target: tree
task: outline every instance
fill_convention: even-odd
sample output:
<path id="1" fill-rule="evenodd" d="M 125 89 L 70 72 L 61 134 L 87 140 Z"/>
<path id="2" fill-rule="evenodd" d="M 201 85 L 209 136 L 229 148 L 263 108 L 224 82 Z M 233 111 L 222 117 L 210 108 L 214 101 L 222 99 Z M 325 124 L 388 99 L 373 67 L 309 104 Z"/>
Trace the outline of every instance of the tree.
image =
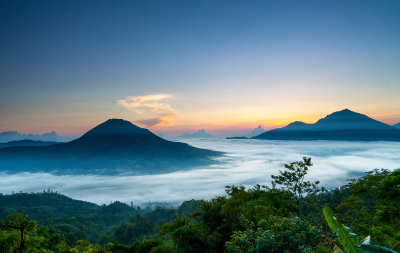
<path id="1" fill-rule="evenodd" d="M 217 197 L 208 201 L 200 201 L 198 210 L 189 217 L 179 217 L 175 220 L 162 226 L 160 230 L 162 237 L 172 242 L 177 252 L 225 252 L 226 242 L 232 239 L 232 234 L 236 231 L 243 231 L 256 228 L 259 221 L 267 218 L 271 216 L 281 216 L 290 217 L 294 208 L 293 196 L 288 192 L 283 190 L 257 186 L 246 190 L 244 186 L 226 186 L 227 197 Z"/>
<path id="2" fill-rule="evenodd" d="M 299 209 L 299 216 L 302 217 L 302 211 L 304 203 L 304 195 L 313 194 L 318 193 L 321 189 L 318 188 L 319 181 L 312 182 L 308 181 L 304 181 L 305 176 L 308 172 L 309 167 L 313 165 L 311 161 L 311 157 L 303 157 L 303 161 L 296 161 L 289 164 L 284 165 L 286 170 L 282 171 L 279 171 L 280 175 L 271 175 L 273 188 L 276 188 L 276 184 L 283 185 L 286 190 L 293 194 L 294 197 Z"/>
<path id="3" fill-rule="evenodd" d="M 352 231 L 363 237 L 370 235 L 374 243 L 391 248 L 396 245 L 399 246 L 400 236 L 400 182 L 400 169 L 392 171 L 384 169 L 376 169 L 366 172 L 364 176 L 359 178 L 350 180 L 349 188 L 352 195 L 343 198 L 340 204 L 335 208 L 339 218 L 347 225 L 349 225 Z"/>
<path id="4" fill-rule="evenodd" d="M 68 246 L 66 245 L 64 235 L 50 230 L 46 227 L 42 227 L 38 226 L 36 221 L 30 220 L 27 219 L 27 215 L 14 212 L 7 216 L 4 221 L 0 222 L 0 252 L 51 252 L 67 252 Z"/>
<path id="5" fill-rule="evenodd" d="M 23 253 L 25 246 L 25 234 L 26 230 L 32 229 L 36 228 L 37 224 L 36 222 L 27 220 L 27 215 L 22 214 L 18 213 L 11 213 L 5 220 L 4 222 L 0 223 L 0 228 L 4 228 L 13 229 L 19 231 L 20 238 L 19 239 L 19 253 Z"/>
<path id="6" fill-rule="evenodd" d="M 271 216 L 266 219 L 261 220 L 255 229 L 248 228 L 244 231 L 235 231 L 232 236 L 232 239 L 225 244 L 228 252 L 236 253 L 245 252 L 314 252 L 317 248 L 321 240 L 321 231 L 315 227 L 298 218 L 286 218 Z"/>

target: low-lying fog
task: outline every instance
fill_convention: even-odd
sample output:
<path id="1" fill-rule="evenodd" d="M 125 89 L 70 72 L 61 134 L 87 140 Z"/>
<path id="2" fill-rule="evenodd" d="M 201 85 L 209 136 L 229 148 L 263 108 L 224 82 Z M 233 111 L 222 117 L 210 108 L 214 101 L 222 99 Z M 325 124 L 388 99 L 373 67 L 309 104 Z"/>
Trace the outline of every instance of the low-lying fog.
<path id="1" fill-rule="evenodd" d="M 199 139 L 188 139 L 183 141 L 195 146 L 227 152 L 228 156 L 218 159 L 222 162 L 216 165 L 171 173 L 145 176 L 118 175 L 114 176 L 77 175 L 54 175 L 46 173 L 38 173 L 0 174 L 0 192 L 6 194 L 13 192 L 36 192 L 48 189 L 59 192 L 73 198 L 101 204 L 117 200 L 127 203 L 132 202 L 137 205 L 152 202 L 167 202 L 179 205 L 183 200 L 198 199 L 209 199 L 215 196 L 224 194 L 225 185 L 242 185 L 250 187 L 256 184 L 270 184 L 270 176 L 283 168 L 283 164 L 298 160 L 305 156 L 311 156 L 314 166 L 310 168 L 307 180 L 320 180 L 322 186 L 331 187 L 346 184 L 346 179 L 361 176 L 364 172 L 377 168 L 395 169 L 400 167 L 400 142 L 355 142 L 333 141 L 275 141 L 251 140 Z"/>

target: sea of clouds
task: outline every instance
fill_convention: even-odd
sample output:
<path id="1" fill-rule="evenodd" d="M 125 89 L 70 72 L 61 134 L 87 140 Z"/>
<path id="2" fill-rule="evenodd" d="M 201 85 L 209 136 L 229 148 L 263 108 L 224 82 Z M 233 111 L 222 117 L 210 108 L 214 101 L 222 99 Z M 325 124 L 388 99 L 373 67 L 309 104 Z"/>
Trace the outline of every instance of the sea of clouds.
<path id="1" fill-rule="evenodd" d="M 310 156 L 314 165 L 310 168 L 307 180 L 319 180 L 323 186 L 330 188 L 346 184 L 346 179 L 361 176 L 367 171 L 377 168 L 395 169 L 400 167 L 400 142 L 356 142 L 334 141 L 282 141 L 248 140 L 204 139 L 187 139 L 182 141 L 198 147 L 227 152 L 226 156 L 218 158 L 218 163 L 207 167 L 202 167 L 165 174 L 136 176 L 132 175 L 116 175 L 112 176 L 98 175 L 55 175 L 47 173 L 20 173 L 16 174 L 0 173 L 0 192 L 6 194 L 14 192 L 36 192 L 48 189 L 59 192 L 73 198 L 101 204 L 108 204 L 112 201 L 120 201 L 140 205 L 152 202 L 166 202 L 176 205 L 186 200 L 195 199 L 209 199 L 219 195 L 225 195 L 225 185 L 243 185 L 247 187 L 251 187 L 257 184 L 270 185 L 271 175 L 279 173 L 285 163 L 300 160 L 304 156 Z"/>

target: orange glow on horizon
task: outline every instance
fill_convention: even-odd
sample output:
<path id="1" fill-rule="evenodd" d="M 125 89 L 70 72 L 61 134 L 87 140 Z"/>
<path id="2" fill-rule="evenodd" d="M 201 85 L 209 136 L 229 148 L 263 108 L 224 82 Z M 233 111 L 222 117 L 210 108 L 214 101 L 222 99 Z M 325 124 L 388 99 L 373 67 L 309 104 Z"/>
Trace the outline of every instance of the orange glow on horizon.
<path id="1" fill-rule="evenodd" d="M 260 125 L 266 130 L 283 127 L 294 121 L 300 121 L 311 124 L 333 112 L 333 111 L 326 113 L 321 113 L 312 117 L 308 117 L 299 113 L 295 113 L 290 116 L 288 112 L 278 113 L 266 116 L 253 114 L 251 115 L 243 113 L 242 115 L 234 117 L 218 117 L 212 116 L 212 119 L 206 115 L 203 114 L 198 117 L 194 115 L 189 118 L 189 116 L 183 116 L 177 119 L 169 116 L 164 116 L 160 118 L 160 124 L 148 127 L 139 123 L 135 123 L 135 120 L 130 117 L 129 114 L 123 115 L 118 115 L 106 117 L 102 116 L 97 116 L 92 118 L 74 119 L 71 117 L 67 119 L 54 118 L 46 121 L 35 121 L 34 124 L 27 126 L 23 120 L 13 127 L 8 126 L 0 129 L 0 132 L 7 131 L 16 131 L 27 134 L 41 134 L 55 131 L 59 136 L 74 137 L 79 137 L 94 127 L 110 118 L 122 118 L 131 122 L 141 127 L 147 128 L 153 132 L 172 133 L 180 134 L 186 132 L 192 133 L 204 128 L 209 133 L 216 133 L 242 131 L 249 131 L 249 132 Z M 398 113 L 366 113 L 360 112 L 372 118 L 391 125 L 398 123 Z M 213 120 L 215 118 L 220 120 Z"/>

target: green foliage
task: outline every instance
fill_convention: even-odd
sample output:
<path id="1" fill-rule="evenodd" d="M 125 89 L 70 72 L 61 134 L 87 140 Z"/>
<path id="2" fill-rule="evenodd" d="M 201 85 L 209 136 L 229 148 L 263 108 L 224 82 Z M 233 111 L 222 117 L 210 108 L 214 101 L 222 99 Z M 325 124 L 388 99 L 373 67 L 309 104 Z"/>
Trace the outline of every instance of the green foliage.
<path id="1" fill-rule="evenodd" d="M 14 230 L 8 230 L 0 229 L 0 252 L 9 253 L 16 252 L 19 246 L 19 235 L 18 231 Z"/>
<path id="2" fill-rule="evenodd" d="M 334 190 L 328 191 L 318 188 L 318 181 L 313 183 L 304 180 L 311 164 L 311 158 L 304 157 L 302 161 L 286 164 L 285 169 L 277 176 L 273 176 L 273 188 L 258 185 L 248 189 L 242 186 L 226 186 L 226 197 L 221 196 L 207 201 L 186 201 L 177 209 L 158 207 L 154 209 L 143 209 L 119 202 L 100 206 L 86 202 L 73 200 L 57 193 L 45 192 L 34 194 L 26 194 L 0 195 L 0 218 L 4 218 L 0 232 L 0 252 L 11 253 L 18 252 L 22 242 L 19 228 L 24 227 L 25 242 L 24 246 L 25 252 L 53 252 L 62 253 L 93 252 L 98 253 L 175 252 L 315 252 L 333 252 L 330 248 L 323 245 L 320 235 L 324 232 L 329 242 L 329 230 L 325 217 L 344 248 L 354 250 L 346 252 L 389 252 L 387 248 L 399 249 L 400 245 L 400 171 L 374 170 L 357 179 L 351 179 L 350 183 Z M 382 246 L 372 245 L 368 242 L 361 243 L 358 236 L 348 231 L 336 220 L 328 206 L 334 210 L 338 218 L 347 225 L 362 238 L 370 234 L 374 243 Z M 39 223 L 29 220 L 27 216 L 14 211 L 25 212 Z M 332 247 L 336 241 L 327 243 Z M 283 185 L 280 189 L 276 188 L 277 184 Z M 342 252 L 338 247 L 334 252 Z"/>
<path id="3" fill-rule="evenodd" d="M 191 212 L 197 208 L 197 202 L 193 201 L 182 206 L 177 209 L 170 209 L 158 207 L 151 209 L 141 209 L 137 207 L 129 206 L 123 203 L 117 201 L 110 204 L 101 206 L 83 201 L 74 200 L 63 195 L 47 191 L 29 194 L 25 193 L 20 193 L 9 195 L 0 195 L 0 219 L 13 212 L 25 213 L 42 225 L 47 226 L 53 231 L 63 233 L 68 244 L 72 244 L 79 240 L 87 240 L 93 243 L 99 243 L 104 244 L 108 242 L 114 242 L 130 244 L 135 240 L 152 235 L 157 232 L 159 226 L 172 220 L 179 214 Z"/>
<path id="4" fill-rule="evenodd" d="M 202 225 L 184 217 L 176 219 L 172 222 L 162 226 L 161 231 L 162 234 L 167 235 L 166 237 L 172 239 L 174 243 L 177 252 L 208 252 L 210 247 L 207 241 L 210 238 L 207 238 L 207 234 Z"/>
<path id="5" fill-rule="evenodd" d="M 155 228 L 152 223 L 149 222 L 149 220 L 138 214 L 135 218 L 133 218 L 128 222 L 123 223 L 118 226 L 115 230 L 114 234 L 114 238 L 118 241 L 127 244 L 129 244 L 138 239 L 141 239 L 142 237 L 151 235 L 155 233 Z"/>
<path id="6" fill-rule="evenodd" d="M 280 175 L 271 175 L 272 180 L 273 178 L 272 184 L 274 188 L 278 185 L 283 185 L 286 190 L 293 194 L 296 201 L 298 205 L 299 216 L 302 217 L 303 208 L 304 204 L 304 196 L 318 193 L 320 190 L 318 187 L 319 181 L 312 182 L 308 181 L 305 181 L 305 177 L 308 172 L 309 167 L 313 165 L 311 161 L 311 158 L 303 157 L 303 160 L 290 163 L 291 164 L 285 164 L 285 171 L 279 171 Z"/>
<path id="7" fill-rule="evenodd" d="M 132 247 L 132 252 L 139 253 L 171 253 L 176 252 L 176 251 L 171 243 L 167 241 L 163 240 L 159 238 L 154 238 L 156 239 L 146 239 L 138 241 L 135 242 Z"/>
<path id="8" fill-rule="evenodd" d="M 326 220 L 328 224 L 332 230 L 338 237 L 341 244 L 347 252 L 352 253 L 360 253 L 362 252 L 355 244 L 357 240 L 353 237 L 351 235 L 342 224 L 337 221 L 333 214 L 332 210 L 327 206 L 325 206 L 323 210 Z"/>
<path id="9" fill-rule="evenodd" d="M 11 213 L 0 224 L 0 252 L 20 252 L 24 249 L 24 252 L 66 252 L 67 247 L 64 241 L 64 236 L 56 233 L 50 233 L 47 227 L 38 227 L 37 222 L 35 221 L 28 221 L 27 215 L 16 213 Z"/>
<path id="10" fill-rule="evenodd" d="M 245 231 L 235 231 L 230 241 L 226 243 L 227 252 L 286 252 L 311 252 L 317 249 L 321 236 L 321 231 L 298 218 L 284 218 L 272 216 L 267 219 L 259 222 L 255 230 L 249 228 Z"/>
<path id="11" fill-rule="evenodd" d="M 340 223 L 336 219 L 333 215 L 333 213 L 329 207 L 325 206 L 323 211 L 327 221 L 329 225 L 334 232 L 338 237 L 339 241 L 344 248 L 346 252 L 353 253 L 357 252 L 372 253 L 378 253 L 382 252 L 397 253 L 390 249 L 381 246 L 369 244 L 370 240 L 368 235 L 368 240 L 366 239 L 360 242 L 359 237 L 355 234 L 351 232 L 350 228 L 346 228 Z"/>
<path id="12" fill-rule="evenodd" d="M 294 200 L 292 195 L 286 191 L 278 189 L 271 189 L 257 185 L 253 188 L 247 190 L 242 186 L 230 186 L 225 189 L 229 197 L 218 197 L 208 201 L 200 201 L 198 211 L 193 213 L 190 218 L 180 217 L 169 223 L 161 227 L 161 235 L 165 238 L 173 241 L 177 252 L 195 252 L 223 252 L 225 249 L 225 243 L 231 239 L 232 234 L 236 231 L 243 231 L 250 227 L 255 227 L 261 220 L 273 215 L 287 217 L 291 216 L 295 205 Z"/>
<path id="13" fill-rule="evenodd" d="M 200 201 L 191 199 L 193 200 L 185 201 L 178 207 L 178 214 L 182 216 L 189 216 L 194 212 L 198 210 L 198 206 L 200 202 Z"/>
<path id="14" fill-rule="evenodd" d="M 386 242 L 386 244 L 392 244 L 395 242 L 400 240 L 400 169 L 394 171 L 384 178 L 380 182 L 377 187 L 377 194 L 378 203 L 375 208 L 374 223 L 376 224 L 376 228 L 372 229 L 375 235 L 379 234 L 375 231 L 379 229 L 381 234 L 387 234 L 388 238 L 378 238 L 381 240 Z M 398 228 L 396 229 L 390 229 L 392 228 Z M 394 240 L 388 239 L 393 238 Z"/>
<path id="15" fill-rule="evenodd" d="M 397 253 L 397 252 L 387 248 L 381 246 L 375 245 L 366 244 L 362 244 L 360 247 L 363 253 Z"/>
<path id="16" fill-rule="evenodd" d="M 363 237 L 371 235 L 376 243 L 390 248 L 394 246 L 400 239 L 400 169 L 392 171 L 381 169 L 383 170 L 375 170 L 365 173 L 365 176 L 355 179 L 350 180 L 349 188 L 351 192 L 350 196 L 343 198 L 341 203 L 336 208 L 338 215 L 344 223 L 349 225 L 353 231 Z"/>
<path id="17" fill-rule="evenodd" d="M 111 244 L 106 245 L 103 247 L 102 247 L 99 245 L 94 245 L 87 241 L 79 240 L 76 243 L 75 247 L 69 249 L 69 252 L 74 253 L 111 253 L 110 249 L 114 246 Z"/>

